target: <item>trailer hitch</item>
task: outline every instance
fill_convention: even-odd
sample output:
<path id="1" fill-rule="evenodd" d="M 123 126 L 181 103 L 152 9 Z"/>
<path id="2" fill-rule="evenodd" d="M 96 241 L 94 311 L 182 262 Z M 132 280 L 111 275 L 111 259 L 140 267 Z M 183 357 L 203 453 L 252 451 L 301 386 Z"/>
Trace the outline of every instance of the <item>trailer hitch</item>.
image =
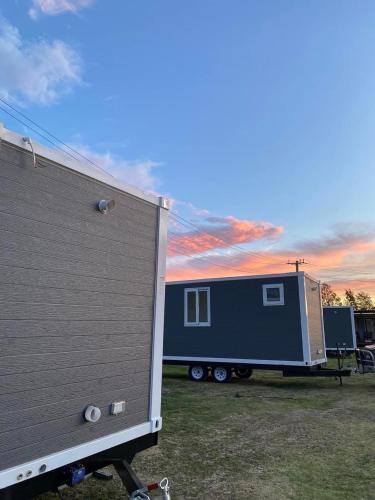
<path id="1" fill-rule="evenodd" d="M 113 462 L 119 476 L 130 495 L 130 500 L 150 500 L 150 497 L 148 493 L 159 488 L 162 492 L 162 500 L 171 500 L 169 492 L 169 482 L 167 478 L 162 479 L 159 483 L 153 483 L 147 486 L 144 485 L 135 472 L 127 460 L 118 460 Z"/>
<path id="2" fill-rule="evenodd" d="M 159 488 L 162 490 L 162 500 L 171 500 L 169 492 L 169 483 L 168 478 L 164 478 L 158 483 L 153 483 L 143 488 L 141 488 L 133 492 L 130 497 L 130 500 L 150 500 L 148 493 Z"/>

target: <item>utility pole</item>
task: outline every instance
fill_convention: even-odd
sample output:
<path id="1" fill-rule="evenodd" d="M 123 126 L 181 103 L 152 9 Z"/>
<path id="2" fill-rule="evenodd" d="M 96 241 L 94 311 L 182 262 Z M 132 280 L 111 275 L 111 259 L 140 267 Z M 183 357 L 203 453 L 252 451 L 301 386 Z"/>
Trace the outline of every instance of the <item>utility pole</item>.
<path id="1" fill-rule="evenodd" d="M 287 263 L 288 265 L 292 265 L 296 267 L 296 272 L 299 272 L 299 269 L 300 265 L 304 265 L 309 263 L 304 260 L 306 259 L 298 259 L 294 261 L 288 261 Z"/>

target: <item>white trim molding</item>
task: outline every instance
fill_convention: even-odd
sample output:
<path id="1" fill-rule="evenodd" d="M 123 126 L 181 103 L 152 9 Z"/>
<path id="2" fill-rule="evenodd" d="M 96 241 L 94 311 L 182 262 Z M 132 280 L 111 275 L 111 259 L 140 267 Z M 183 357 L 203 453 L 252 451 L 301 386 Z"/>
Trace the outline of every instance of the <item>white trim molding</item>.
<path id="1" fill-rule="evenodd" d="M 263 297 L 263 305 L 266 306 L 283 306 L 285 305 L 284 298 L 284 284 L 264 284 L 262 285 Z M 278 289 L 279 291 L 279 299 L 277 300 L 270 299 L 268 296 L 268 290 L 270 289 Z"/>
<path id="2" fill-rule="evenodd" d="M 162 360 L 169 361 L 186 361 L 186 364 L 190 364 L 191 362 L 195 362 L 216 363 L 214 364 L 223 363 L 245 364 L 262 365 L 269 365 L 292 366 L 312 366 L 318 363 L 316 362 L 305 363 L 304 361 L 266 360 L 259 359 L 235 358 L 225 358 L 203 357 L 170 356 L 164 356 Z"/>
<path id="3" fill-rule="evenodd" d="M 4 488 L 41 475 L 45 472 L 47 472 L 105 450 L 140 437 L 153 432 L 153 425 L 151 421 L 138 425 L 122 431 L 115 433 L 60 451 L 14 467 L 0 471 L 0 488 Z M 46 466 L 45 470 L 41 471 L 41 466 Z"/>
<path id="4" fill-rule="evenodd" d="M 294 272 L 273 274 L 259 275 L 252 275 L 242 276 L 244 275 L 219 278 L 205 278 L 190 280 L 174 281 L 170 281 L 166 283 L 166 285 L 191 284 L 195 284 L 199 285 L 199 283 L 203 283 L 207 286 L 206 284 L 213 282 L 220 282 L 238 280 L 263 279 L 268 279 L 294 277 L 300 274 L 305 274 L 302 271 L 298 273 Z"/>
<path id="5" fill-rule="evenodd" d="M 210 291 L 210 287 L 198 287 L 194 288 L 184 288 L 184 327 L 211 327 L 211 312 Z M 200 321 L 199 318 L 200 314 L 199 305 L 199 298 L 200 292 L 207 292 L 207 321 Z M 195 322 L 188 322 L 188 297 L 189 293 L 195 293 Z"/>
<path id="6" fill-rule="evenodd" d="M 321 327 L 322 335 L 323 351 L 326 356 L 326 345 L 325 332 L 324 319 L 322 301 L 321 285 L 320 281 L 318 285 L 319 291 L 320 306 L 321 314 Z"/>
<path id="7" fill-rule="evenodd" d="M 355 326 L 354 309 L 353 307 L 350 307 L 351 322 L 352 330 L 353 345 L 353 349 L 356 349 L 357 347 L 357 339 Z"/>
<path id="8" fill-rule="evenodd" d="M 154 318 L 153 329 L 152 364 L 151 385 L 150 418 L 153 423 L 153 432 L 160 430 L 162 425 L 161 412 L 161 398 L 162 376 L 164 327 L 165 284 L 166 262 L 167 241 L 168 219 L 168 210 L 159 206 L 158 219 L 158 231 L 156 275 L 155 282 Z"/>

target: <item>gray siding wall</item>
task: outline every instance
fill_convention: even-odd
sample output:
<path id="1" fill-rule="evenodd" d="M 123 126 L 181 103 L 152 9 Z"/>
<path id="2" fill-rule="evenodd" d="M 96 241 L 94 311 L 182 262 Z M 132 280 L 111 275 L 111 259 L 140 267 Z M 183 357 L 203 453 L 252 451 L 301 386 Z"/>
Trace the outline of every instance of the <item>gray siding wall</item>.
<path id="1" fill-rule="evenodd" d="M 309 337 L 311 358 L 312 361 L 324 358 L 325 357 L 324 344 L 324 335 L 322 325 L 322 314 L 320 296 L 320 288 L 318 283 L 307 276 L 305 276 L 305 285 L 306 295 Z"/>
<path id="2" fill-rule="evenodd" d="M 356 346 L 353 341 L 352 311 L 350 307 L 323 307 L 325 343 L 327 349 L 336 349 L 338 344 L 343 347 L 344 345 L 349 349 L 354 349 Z"/>
<path id="3" fill-rule="evenodd" d="M 29 153 L 3 142 L 0 148 L 0 444 L 0 468 L 3 469 L 149 421 L 150 376 L 156 255 L 157 207 L 141 200 L 41 158 L 36 169 Z M 88 403 L 100 406 L 103 418 L 96 424 L 84 423 L 83 412 Z M 108 215 L 102 215 L 95 209 L 98 199 L 115 199 L 117 205 Z M 115 417 L 109 415 L 110 403 L 126 399 L 126 413 Z"/>
<path id="4" fill-rule="evenodd" d="M 303 361 L 301 323 L 299 299 L 298 280 L 296 276 L 291 277 L 248 279 L 221 281 L 203 281 L 196 284 L 167 284 L 166 293 L 164 343 L 164 356 L 227 358 L 285 361 Z M 211 303 L 211 327 L 184 327 L 184 289 L 198 287 L 210 287 Z M 285 306 L 263 306 L 262 284 L 284 284 Z"/>

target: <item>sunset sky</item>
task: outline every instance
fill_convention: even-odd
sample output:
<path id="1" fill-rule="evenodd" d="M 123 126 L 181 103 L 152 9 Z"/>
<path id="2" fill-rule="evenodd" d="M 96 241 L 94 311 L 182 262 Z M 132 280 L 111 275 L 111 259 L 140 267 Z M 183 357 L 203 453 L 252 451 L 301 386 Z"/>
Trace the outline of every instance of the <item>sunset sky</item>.
<path id="1" fill-rule="evenodd" d="M 286 261 L 304 257 L 309 264 L 302 268 L 342 292 L 347 287 L 375 294 L 375 9 L 374 1 L 208 0 L 2 0 L 0 8 L 0 96 L 67 143 L 130 184 L 168 196 L 172 202 L 168 256 L 168 280 L 293 271 Z M 5 126 L 43 141 L 35 133 L 0 110 L 0 120 Z"/>

